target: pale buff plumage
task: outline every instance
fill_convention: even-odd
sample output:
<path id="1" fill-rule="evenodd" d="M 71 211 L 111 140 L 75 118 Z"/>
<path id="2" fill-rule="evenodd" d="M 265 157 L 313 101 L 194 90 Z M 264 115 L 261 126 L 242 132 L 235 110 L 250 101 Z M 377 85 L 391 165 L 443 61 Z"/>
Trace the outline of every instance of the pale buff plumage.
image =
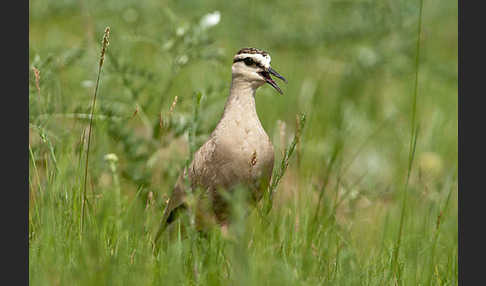
<path id="1" fill-rule="evenodd" d="M 205 191 L 203 195 L 210 199 L 212 209 L 218 223 L 225 225 L 228 221 L 228 207 L 220 193 L 222 191 L 230 191 L 237 185 L 244 185 L 251 193 L 251 197 L 256 201 L 260 200 L 267 185 L 270 181 L 274 164 L 274 151 L 273 146 L 258 117 L 255 104 L 255 93 L 258 88 L 267 82 L 281 92 L 269 75 L 269 73 L 285 80 L 269 66 L 269 57 L 267 53 L 257 49 L 241 49 L 235 57 L 232 69 L 232 79 L 230 93 L 225 105 L 222 117 L 206 142 L 196 151 L 192 162 L 179 177 L 163 214 L 162 225 L 156 237 L 156 240 L 165 228 L 174 211 L 184 205 L 187 191 L 183 180 L 188 180 L 191 191 L 197 187 Z M 255 53 L 254 64 L 250 65 L 242 60 L 241 54 L 249 56 Z M 264 56 L 265 60 L 260 59 Z"/>

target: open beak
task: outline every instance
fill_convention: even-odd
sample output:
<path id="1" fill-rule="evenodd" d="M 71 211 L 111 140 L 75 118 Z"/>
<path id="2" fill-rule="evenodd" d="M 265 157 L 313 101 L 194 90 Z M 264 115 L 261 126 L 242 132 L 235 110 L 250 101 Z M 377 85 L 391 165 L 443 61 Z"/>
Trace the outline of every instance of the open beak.
<path id="1" fill-rule="evenodd" d="M 273 69 L 270 67 L 266 70 L 268 71 L 264 71 L 260 72 L 260 73 L 267 83 L 271 85 L 273 87 L 281 94 L 283 94 L 283 92 L 277 84 L 271 77 L 270 75 L 272 75 L 282 80 L 286 83 L 287 83 L 287 80 L 281 75 Z"/>

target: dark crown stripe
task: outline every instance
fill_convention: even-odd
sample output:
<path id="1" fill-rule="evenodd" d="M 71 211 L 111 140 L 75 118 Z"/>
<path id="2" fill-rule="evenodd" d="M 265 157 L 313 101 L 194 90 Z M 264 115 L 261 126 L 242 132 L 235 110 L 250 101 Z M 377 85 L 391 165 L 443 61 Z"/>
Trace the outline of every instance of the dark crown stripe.
<path id="1" fill-rule="evenodd" d="M 237 53 L 238 54 L 236 55 L 245 53 L 250 54 L 260 54 L 267 57 L 268 53 L 262 50 L 255 48 L 242 48 L 244 49 L 240 49 Z"/>

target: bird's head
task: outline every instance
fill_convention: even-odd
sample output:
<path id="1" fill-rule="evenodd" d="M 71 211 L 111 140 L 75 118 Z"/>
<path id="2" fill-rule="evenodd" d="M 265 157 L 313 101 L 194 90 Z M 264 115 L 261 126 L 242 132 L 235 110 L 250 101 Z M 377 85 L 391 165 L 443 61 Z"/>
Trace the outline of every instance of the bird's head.
<path id="1" fill-rule="evenodd" d="M 271 58 L 269 54 L 262 50 L 254 48 L 243 48 L 237 52 L 233 59 L 232 72 L 233 78 L 237 77 L 241 79 L 252 83 L 257 87 L 261 86 L 266 83 L 274 87 L 280 94 L 284 94 L 277 84 L 271 77 L 272 75 L 286 82 L 288 81 L 280 74 L 270 67 Z"/>

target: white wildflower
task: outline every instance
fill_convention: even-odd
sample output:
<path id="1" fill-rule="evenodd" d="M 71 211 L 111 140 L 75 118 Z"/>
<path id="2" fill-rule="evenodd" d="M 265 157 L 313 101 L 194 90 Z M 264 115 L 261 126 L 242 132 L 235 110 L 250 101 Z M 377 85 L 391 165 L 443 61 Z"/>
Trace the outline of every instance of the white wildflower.
<path id="1" fill-rule="evenodd" d="M 187 63 L 189 59 L 187 55 L 184 54 L 184 55 L 179 56 L 176 60 L 176 61 L 179 65 L 183 65 Z"/>
<path id="2" fill-rule="evenodd" d="M 186 28 L 184 27 L 178 27 L 176 30 L 176 35 L 179 36 L 179 37 L 184 35 L 186 31 Z"/>
<path id="3" fill-rule="evenodd" d="M 212 27 L 218 24 L 220 21 L 221 16 L 219 11 L 214 11 L 216 12 L 205 14 L 207 15 L 203 16 L 200 22 L 200 27 L 203 29 L 207 29 Z"/>
<path id="4" fill-rule="evenodd" d="M 81 86 L 85 88 L 90 88 L 94 86 L 94 81 L 89 80 L 85 80 L 81 82 Z"/>
<path id="5" fill-rule="evenodd" d="M 104 157 L 104 161 L 105 160 L 109 162 L 117 162 L 118 160 L 118 159 L 117 155 L 113 153 L 108 153 L 110 154 L 106 154 Z"/>

